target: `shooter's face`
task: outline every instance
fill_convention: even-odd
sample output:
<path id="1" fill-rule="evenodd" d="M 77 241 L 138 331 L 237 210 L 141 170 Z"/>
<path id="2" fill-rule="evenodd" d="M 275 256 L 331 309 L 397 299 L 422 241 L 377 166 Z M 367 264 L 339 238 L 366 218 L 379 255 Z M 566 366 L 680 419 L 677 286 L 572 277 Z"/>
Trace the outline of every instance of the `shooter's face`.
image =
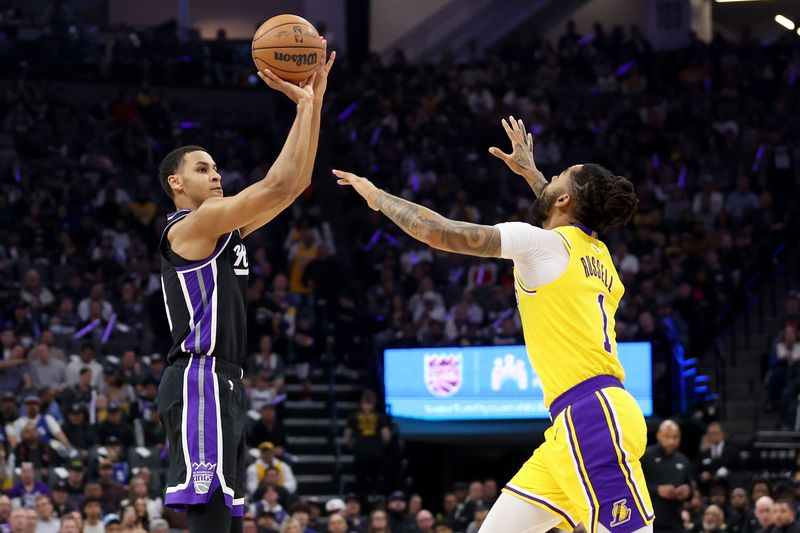
<path id="1" fill-rule="evenodd" d="M 181 165 L 176 173 L 168 178 L 176 196 L 183 194 L 195 205 L 200 206 L 208 197 L 223 196 L 223 190 L 221 184 L 221 176 L 217 171 L 217 166 L 212 157 L 206 152 L 198 150 L 184 155 Z"/>

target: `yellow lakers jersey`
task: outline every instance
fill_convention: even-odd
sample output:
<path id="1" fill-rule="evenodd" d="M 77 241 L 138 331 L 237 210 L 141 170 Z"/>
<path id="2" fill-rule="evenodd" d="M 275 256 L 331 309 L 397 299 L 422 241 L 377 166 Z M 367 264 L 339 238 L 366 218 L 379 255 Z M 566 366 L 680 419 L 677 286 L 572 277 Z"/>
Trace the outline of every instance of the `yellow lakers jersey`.
<path id="1" fill-rule="evenodd" d="M 542 385 L 545 406 L 549 406 L 554 399 L 580 382 L 597 375 L 612 375 L 623 381 L 624 372 L 617 356 L 614 316 L 624 292 L 624 287 L 613 264 L 609 251 L 603 242 L 588 235 L 580 228 L 573 226 L 562 226 L 552 230 L 562 239 L 570 257 L 566 270 L 558 279 L 534 289 L 525 286 L 515 272 L 515 281 L 518 303 L 528 355 Z"/>

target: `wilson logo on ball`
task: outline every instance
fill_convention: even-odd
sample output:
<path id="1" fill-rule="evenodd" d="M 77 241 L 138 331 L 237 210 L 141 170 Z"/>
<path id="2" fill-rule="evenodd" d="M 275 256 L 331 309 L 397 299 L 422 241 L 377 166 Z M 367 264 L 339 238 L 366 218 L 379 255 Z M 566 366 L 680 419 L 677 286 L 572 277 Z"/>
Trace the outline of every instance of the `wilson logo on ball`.
<path id="1" fill-rule="evenodd" d="M 317 52 L 313 52 L 305 54 L 289 54 L 276 51 L 273 58 L 277 61 L 292 62 L 297 66 L 314 65 L 318 62 L 318 56 Z"/>

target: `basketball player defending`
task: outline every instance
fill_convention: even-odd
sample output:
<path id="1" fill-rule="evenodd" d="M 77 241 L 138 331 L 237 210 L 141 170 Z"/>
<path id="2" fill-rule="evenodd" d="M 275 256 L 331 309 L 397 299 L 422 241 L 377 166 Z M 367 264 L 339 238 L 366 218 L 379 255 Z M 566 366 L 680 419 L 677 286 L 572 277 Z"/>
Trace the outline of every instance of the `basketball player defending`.
<path id="1" fill-rule="evenodd" d="M 190 533 L 214 533 L 241 532 L 246 487 L 245 396 L 242 380 L 247 336 L 245 304 L 249 264 L 242 239 L 271 220 L 292 203 L 309 184 L 318 144 L 322 99 L 336 52 L 301 86 L 285 83 L 268 70 L 258 74 L 269 86 L 287 95 L 297 105 L 296 116 L 281 152 L 264 178 L 233 196 L 224 198 L 220 175 L 210 153 L 197 146 L 180 147 L 167 155 L 160 164 L 159 173 L 162 186 L 178 210 L 170 214 L 159 245 L 162 258 L 162 287 L 173 343 L 158 393 L 158 411 L 169 441 L 169 468 L 165 500 L 166 506 L 187 511 Z"/>
<path id="2" fill-rule="evenodd" d="M 541 381 L 553 424 L 545 433 L 545 440 L 507 485 L 482 526 L 482 533 L 546 532 L 552 528 L 571 530 L 581 521 L 590 533 L 613 531 L 617 533 L 652 530 L 653 512 L 640 463 L 646 444 L 646 423 L 635 400 L 623 387 L 624 372 L 618 360 L 613 319 L 624 290 L 606 246 L 597 237 L 597 233 L 628 222 L 639 204 L 630 181 L 594 164 L 574 165 L 548 182 L 534 164 L 533 141 L 521 122 L 512 118 L 502 123 L 514 147 L 511 155 L 494 148 L 489 150 L 529 183 L 537 199 L 534 210 L 543 228 L 517 222 L 486 226 L 449 220 L 430 210 L 377 189 L 369 180 L 346 172 L 334 171 L 341 185 L 352 185 L 372 209 L 381 211 L 411 236 L 440 250 L 485 257 L 499 257 L 514 260 L 515 286 L 529 358 Z"/>

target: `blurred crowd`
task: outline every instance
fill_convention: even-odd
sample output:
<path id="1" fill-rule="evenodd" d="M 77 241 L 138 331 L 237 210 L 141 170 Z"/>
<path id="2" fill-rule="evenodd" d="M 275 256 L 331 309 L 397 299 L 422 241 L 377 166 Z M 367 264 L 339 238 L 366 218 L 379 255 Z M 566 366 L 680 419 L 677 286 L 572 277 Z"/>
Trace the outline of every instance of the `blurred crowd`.
<path id="1" fill-rule="evenodd" d="M 783 310 L 778 331 L 769 339 L 770 347 L 764 359 L 766 369 L 764 382 L 766 386 L 767 396 L 766 410 L 777 412 L 781 426 L 800 432 L 800 411 L 798 411 L 798 399 L 800 399 L 800 343 L 797 336 L 800 325 L 800 293 L 791 290 L 785 297 Z"/>
<path id="2" fill-rule="evenodd" d="M 337 191 L 327 171 L 332 165 L 370 176 L 377 185 L 457 219 L 487 224 L 530 219 L 531 192 L 488 155 L 488 146 L 506 146 L 499 119 L 510 114 L 523 118 L 536 137 L 536 162 L 548 177 L 574 162 L 596 161 L 634 180 L 641 205 L 631 226 L 604 235 L 628 291 L 616 319 L 618 341 L 649 341 L 653 346 L 657 414 L 671 416 L 672 347 L 677 341 L 698 357 L 719 331 L 720 320 L 741 304 L 741 286 L 756 272 L 769 273 L 773 247 L 797 234 L 799 47 L 794 36 L 765 43 L 754 39 L 697 41 L 675 51 L 656 52 L 636 29 L 594 27 L 581 35 L 571 24 L 555 43 L 524 30 L 457 65 L 446 51 L 434 65 L 408 65 L 400 53 L 385 64 L 375 55 L 361 64 L 336 63 L 324 110 L 322 142 L 312 187 L 284 214 L 248 240 L 249 259 L 247 388 L 251 407 L 248 531 L 476 532 L 498 492 L 492 480 L 457 485 L 438 502 L 422 502 L 399 491 L 401 483 L 371 486 L 389 498 L 363 517 L 364 492 L 324 502 L 300 499 L 281 416 L 286 370 L 292 367 L 303 386 L 296 400 L 309 399 L 312 367 L 322 362 L 369 372 L 378 383 L 376 356 L 383 347 L 521 344 L 510 263 L 437 253 L 411 240 L 379 214 L 368 211 L 350 190 Z M 78 28 L 56 27 L 52 42 L 30 41 L 8 29 L 0 47 L 0 62 L 8 76 L 0 102 L 0 292 L 1 313 L 0 412 L 0 527 L 16 531 L 158 531 L 184 527 L 183 517 L 162 507 L 163 438 L 154 403 L 170 338 L 160 287 L 157 241 L 171 207 L 159 189 L 154 168 L 162 155 L 179 144 L 205 145 L 220 166 L 227 195 L 262 177 L 281 145 L 291 112 L 263 87 L 264 109 L 203 109 L 154 87 L 159 84 L 247 86 L 251 66 L 223 36 L 206 44 L 193 34 L 181 42 L 169 26 L 97 37 Z M 719 500 L 701 473 L 690 485 L 683 524 L 690 530 L 709 533 L 758 512 L 756 495 Z M 797 297 L 765 371 L 776 409 L 797 393 Z M 776 485 L 768 519 L 751 529 L 786 533 L 797 507 L 796 493 Z M 121 82 L 90 101 L 41 79 L 43 63 L 54 78 Z M 377 432 L 364 467 L 388 454 L 388 422 L 375 420 Z M 359 453 L 358 424 L 351 424 L 347 443 Z"/>

